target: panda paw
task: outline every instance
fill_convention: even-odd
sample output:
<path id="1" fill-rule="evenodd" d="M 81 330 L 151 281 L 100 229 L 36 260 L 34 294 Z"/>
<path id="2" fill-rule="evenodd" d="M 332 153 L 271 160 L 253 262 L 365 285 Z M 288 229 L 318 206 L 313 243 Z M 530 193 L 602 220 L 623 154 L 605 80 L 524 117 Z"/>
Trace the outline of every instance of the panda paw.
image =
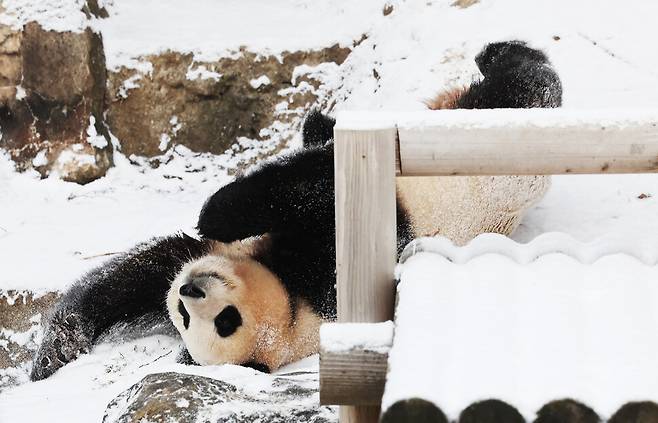
<path id="1" fill-rule="evenodd" d="M 49 377 L 59 369 L 81 355 L 89 352 L 92 345 L 91 328 L 79 314 L 69 311 L 58 311 L 51 319 L 45 331 L 41 345 L 36 352 L 30 377 L 32 381 L 38 381 Z"/>

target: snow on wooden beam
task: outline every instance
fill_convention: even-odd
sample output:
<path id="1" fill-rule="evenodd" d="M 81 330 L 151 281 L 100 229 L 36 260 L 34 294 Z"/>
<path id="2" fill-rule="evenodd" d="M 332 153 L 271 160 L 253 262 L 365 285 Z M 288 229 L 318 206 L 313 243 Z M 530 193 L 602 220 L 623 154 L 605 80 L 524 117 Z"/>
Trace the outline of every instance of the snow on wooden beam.
<path id="1" fill-rule="evenodd" d="M 409 245 L 400 268 L 394 344 L 389 353 L 387 381 L 382 402 L 383 422 L 389 413 L 395 413 L 398 422 L 414 414 L 431 412 L 430 402 L 452 422 L 468 407 L 480 400 L 494 398 L 511 405 L 528 421 L 532 421 L 537 411 L 551 401 L 567 398 L 577 399 L 603 416 L 609 417 L 625 403 L 639 399 L 658 402 L 658 315 L 655 311 L 658 303 L 658 253 L 655 248 L 640 255 L 621 249 L 615 253 L 611 245 L 581 244 L 562 235 L 546 234 L 527 244 L 517 244 L 503 236 L 489 234 L 480 236 L 463 248 L 453 246 L 445 239 L 420 239 Z M 421 404 L 422 411 L 412 404 Z"/>
<path id="2" fill-rule="evenodd" d="M 387 367 L 388 353 L 393 343 L 393 323 L 389 321 L 381 323 L 329 323 L 322 326 L 320 334 L 321 341 L 320 364 L 320 403 L 324 405 L 373 405 L 379 407 L 384 388 Z"/>
<path id="3" fill-rule="evenodd" d="M 493 110 L 450 110 L 404 113 L 383 113 L 345 112 L 338 115 L 337 128 L 367 131 L 394 122 L 398 129 L 399 155 L 396 161 L 397 174 L 402 176 L 455 175 L 521 175 L 554 174 L 641 173 L 658 172 L 658 109 L 614 110 L 541 109 L 497 109 Z"/>

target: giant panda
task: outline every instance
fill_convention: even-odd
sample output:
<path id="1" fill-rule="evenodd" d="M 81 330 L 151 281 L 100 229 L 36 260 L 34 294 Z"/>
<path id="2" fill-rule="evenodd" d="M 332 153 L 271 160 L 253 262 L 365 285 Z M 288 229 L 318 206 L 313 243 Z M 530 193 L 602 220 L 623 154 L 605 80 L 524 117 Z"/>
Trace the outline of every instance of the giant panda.
<path id="1" fill-rule="evenodd" d="M 183 234 L 177 234 L 148 241 L 82 276 L 65 294 L 48 318 L 42 342 L 35 355 L 31 376 L 33 380 L 43 379 L 90 349 L 103 333 L 118 323 L 147 319 L 172 323 L 183 339 L 186 348 L 180 361 L 201 364 L 233 363 L 269 371 L 317 351 L 319 324 L 336 317 L 333 125 L 335 120 L 313 111 L 303 125 L 303 147 L 291 154 L 265 163 L 220 189 L 207 200 L 200 213 L 198 225 L 199 239 Z M 430 104 L 430 108 L 558 107 L 561 103 L 561 84 L 544 53 L 517 41 L 488 44 L 475 59 L 484 79 L 467 88 L 438 95 Z M 410 197 L 422 202 L 441 200 L 424 194 L 422 184 L 413 197 L 399 192 L 397 215 L 398 251 L 410 240 L 425 230 L 427 215 L 413 211 L 423 205 L 404 200 Z"/>

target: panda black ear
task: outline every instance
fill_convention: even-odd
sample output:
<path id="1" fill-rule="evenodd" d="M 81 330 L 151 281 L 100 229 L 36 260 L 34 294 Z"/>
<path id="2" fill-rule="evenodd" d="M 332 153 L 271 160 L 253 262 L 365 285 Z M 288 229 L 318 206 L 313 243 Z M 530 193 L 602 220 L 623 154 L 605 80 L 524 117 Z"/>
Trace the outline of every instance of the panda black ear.
<path id="1" fill-rule="evenodd" d="M 277 236 L 276 234 L 268 233 L 262 235 L 242 240 L 241 241 L 249 257 L 267 267 L 270 265 L 271 253 L 274 240 Z"/>
<path id="2" fill-rule="evenodd" d="M 312 109 L 304 120 L 302 135 L 304 147 L 317 146 L 321 146 L 333 138 L 333 131 L 336 121 L 332 118 L 319 112 L 317 109 Z"/>

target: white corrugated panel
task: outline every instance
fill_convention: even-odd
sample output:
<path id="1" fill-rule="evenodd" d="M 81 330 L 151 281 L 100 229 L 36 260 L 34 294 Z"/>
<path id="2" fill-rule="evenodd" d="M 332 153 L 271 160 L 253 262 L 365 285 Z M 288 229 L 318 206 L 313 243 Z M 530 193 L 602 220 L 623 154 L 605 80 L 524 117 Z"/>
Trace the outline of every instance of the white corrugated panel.
<path id="1" fill-rule="evenodd" d="M 627 245 L 615 253 L 615 245 L 581 244 L 563 235 L 550 233 L 528 244 L 517 244 L 501 236 L 484 235 L 465 247 L 455 247 L 444 239 L 423 239 L 408 247 L 399 269 L 398 303 L 394 344 L 389 356 L 389 374 L 383 401 L 383 409 L 401 399 L 416 397 L 432 401 L 452 419 L 469 405 L 480 400 L 496 398 L 515 406 L 529 420 L 541 406 L 552 400 L 571 398 L 589 405 L 603 417 L 608 417 L 627 401 L 658 400 L 658 271 L 656 250 L 645 246 Z"/>

